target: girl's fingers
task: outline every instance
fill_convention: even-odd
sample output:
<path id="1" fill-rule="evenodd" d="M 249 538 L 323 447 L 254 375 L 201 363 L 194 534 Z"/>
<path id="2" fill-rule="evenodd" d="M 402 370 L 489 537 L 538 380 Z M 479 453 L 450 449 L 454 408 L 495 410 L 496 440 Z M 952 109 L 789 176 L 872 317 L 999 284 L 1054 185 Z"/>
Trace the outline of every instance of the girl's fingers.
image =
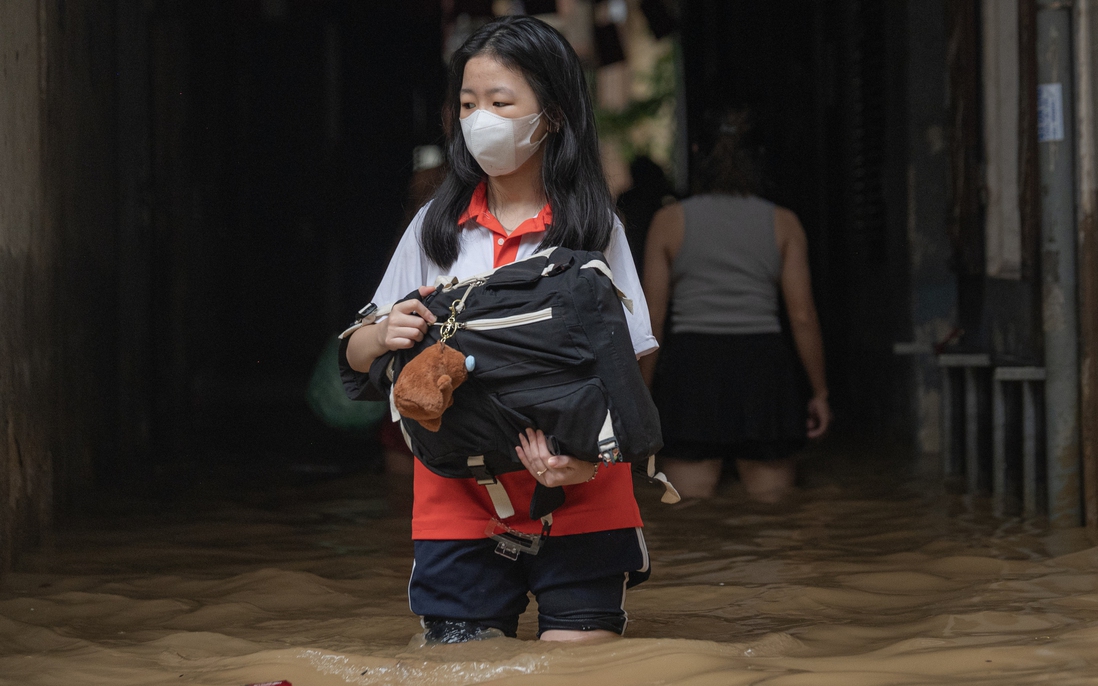
<path id="1" fill-rule="evenodd" d="M 431 324 L 435 323 L 437 318 L 422 301 L 410 299 L 395 304 L 388 317 L 382 323 L 385 327 L 383 343 L 388 349 L 394 350 L 411 348 L 417 342 L 423 339 Z M 420 295 L 424 297 L 434 291 L 433 287 L 424 286 L 419 289 Z"/>
<path id="2" fill-rule="evenodd" d="M 544 442 L 539 446 L 534 430 L 528 428 L 524 432 L 519 434 L 519 439 L 521 446 L 516 447 L 516 451 L 519 455 L 522 462 L 535 478 L 544 483 L 547 478 L 545 473 L 550 469 L 544 462 L 547 452 L 544 448 Z"/>
<path id="3" fill-rule="evenodd" d="M 404 315 L 411 316 L 417 315 L 425 321 L 432 324 L 436 319 L 435 315 L 431 312 L 422 301 L 411 299 L 400 302 L 394 306 L 393 311 Z"/>
<path id="4" fill-rule="evenodd" d="M 417 326 L 409 326 L 407 327 L 398 327 L 397 331 L 401 337 L 414 339 L 415 340 L 422 340 L 425 332 Z"/>
<path id="5" fill-rule="evenodd" d="M 417 314 L 426 323 L 433 323 L 436 319 L 435 315 L 420 301 L 411 301 L 414 302 L 414 307 L 410 313 L 411 314 Z"/>
<path id="6" fill-rule="evenodd" d="M 530 445 L 537 453 L 540 458 L 544 460 L 551 456 L 551 452 L 549 451 L 545 435 L 540 429 L 536 430 L 527 427 L 526 433 Z"/>
<path id="7" fill-rule="evenodd" d="M 520 445 L 515 447 L 516 451 L 521 461 L 528 470 L 535 471 L 533 464 L 533 455 L 530 454 L 530 448 L 524 435 L 520 433 L 519 438 Z"/>
<path id="8" fill-rule="evenodd" d="M 424 333 L 429 327 L 429 323 L 422 318 L 411 315 L 401 315 L 393 318 L 391 326 L 402 329 L 414 329 Z"/>
<path id="9" fill-rule="evenodd" d="M 551 487 L 579 483 L 587 479 L 578 475 L 590 475 L 579 469 L 579 464 L 575 458 L 565 455 L 554 455 L 549 452 L 544 432 L 528 428 L 519 434 L 520 445 L 515 448 L 521 462 L 539 482 Z"/>
<path id="10" fill-rule="evenodd" d="M 518 435 L 518 440 L 523 441 L 523 445 L 531 458 L 542 458 L 541 448 L 538 444 L 538 438 L 534 433 L 534 429 L 527 429 Z"/>
<path id="11" fill-rule="evenodd" d="M 535 439 L 540 452 L 546 459 L 551 454 L 549 450 L 544 432 L 539 429 L 535 433 Z"/>

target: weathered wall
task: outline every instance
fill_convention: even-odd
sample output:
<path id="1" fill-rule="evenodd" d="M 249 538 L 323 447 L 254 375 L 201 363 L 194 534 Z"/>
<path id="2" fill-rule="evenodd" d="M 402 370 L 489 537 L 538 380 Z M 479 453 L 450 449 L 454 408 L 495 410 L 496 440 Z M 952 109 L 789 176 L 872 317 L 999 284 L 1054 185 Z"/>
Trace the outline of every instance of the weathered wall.
<path id="1" fill-rule="evenodd" d="M 44 420 L 52 411 L 49 389 L 55 381 L 56 354 L 50 338 L 35 336 L 48 330 L 56 245 L 43 230 L 42 143 L 42 63 L 38 0 L 0 0 L 0 107 L 0 313 L 0 570 L 9 568 L 14 550 L 35 543 L 50 526 L 52 507 L 52 438 Z"/>
<path id="2" fill-rule="evenodd" d="M 943 181 L 948 175 L 947 140 L 948 120 L 946 85 L 946 10 L 941 0 L 907 3 L 906 70 L 906 208 L 905 217 L 910 278 L 911 340 L 920 343 L 913 358 L 913 388 L 917 447 L 924 453 L 937 452 L 940 447 L 940 371 L 930 352 L 932 344 L 948 335 L 955 315 L 957 296 L 955 275 L 949 270 L 950 246 L 945 226 L 948 213 L 947 185 Z"/>
<path id="3" fill-rule="evenodd" d="M 116 306 L 116 208 L 114 12 L 113 2 L 104 0 L 58 3 L 43 1 L 46 42 L 46 93 L 43 126 L 44 230 L 56 243 L 56 298 L 52 312 L 58 354 L 57 421 L 50 428 L 60 435 L 55 467 L 56 511 L 70 512 L 78 508 L 93 478 L 92 461 L 115 447 L 117 394 L 115 338 Z"/>
<path id="4" fill-rule="evenodd" d="M 113 413 L 116 370 L 114 350 L 115 232 L 114 91 L 113 7 L 110 2 L 55 3 L 42 0 L 0 0 L 0 92 L 5 93 L 0 108 L 0 323 L 0 553 L 0 570 L 9 569 L 18 551 L 42 539 L 48 533 L 55 512 L 75 512 L 93 482 L 92 457 L 110 450 L 118 421 Z"/>

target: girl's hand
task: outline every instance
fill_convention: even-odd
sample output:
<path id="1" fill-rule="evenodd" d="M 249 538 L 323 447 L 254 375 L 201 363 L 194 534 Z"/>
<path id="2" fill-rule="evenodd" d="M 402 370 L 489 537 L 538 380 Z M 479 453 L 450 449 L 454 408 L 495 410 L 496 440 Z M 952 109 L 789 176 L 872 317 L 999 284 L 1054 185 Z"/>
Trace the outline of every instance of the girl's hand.
<path id="1" fill-rule="evenodd" d="M 410 299 L 395 304 L 388 317 L 377 324 L 377 338 L 380 345 L 386 350 L 410 349 L 416 342 L 422 340 L 429 327 L 437 319 L 420 300 Z M 419 291 L 421 297 L 425 297 L 434 291 L 434 287 L 420 286 Z"/>
<path id="2" fill-rule="evenodd" d="M 527 428 L 524 433 L 519 435 L 520 446 L 516 446 L 516 451 L 521 461 L 538 482 L 549 487 L 579 484 L 588 481 L 595 475 L 596 465 L 573 457 L 562 455 L 553 455 L 549 450 L 543 431 Z"/>

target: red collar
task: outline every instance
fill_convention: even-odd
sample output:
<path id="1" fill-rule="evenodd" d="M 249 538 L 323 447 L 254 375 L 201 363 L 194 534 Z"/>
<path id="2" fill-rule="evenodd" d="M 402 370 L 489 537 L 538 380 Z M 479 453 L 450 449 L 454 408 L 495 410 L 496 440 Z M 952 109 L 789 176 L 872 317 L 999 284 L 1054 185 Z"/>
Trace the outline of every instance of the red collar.
<path id="1" fill-rule="evenodd" d="M 473 194 L 468 207 L 458 220 L 460 226 L 471 220 L 508 241 L 528 233 L 539 232 L 544 232 L 552 222 L 552 211 L 548 203 L 541 209 L 537 215 L 524 221 L 509 234 L 489 210 L 487 199 L 487 185 L 483 180 L 476 188 Z"/>

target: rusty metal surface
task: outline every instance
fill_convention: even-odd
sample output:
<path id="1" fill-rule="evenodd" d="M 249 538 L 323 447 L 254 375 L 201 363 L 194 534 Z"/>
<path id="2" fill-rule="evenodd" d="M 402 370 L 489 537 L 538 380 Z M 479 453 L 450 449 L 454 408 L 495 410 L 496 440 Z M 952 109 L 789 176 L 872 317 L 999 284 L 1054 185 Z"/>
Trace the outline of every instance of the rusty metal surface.
<path id="1" fill-rule="evenodd" d="M 1071 20 L 1071 11 L 1040 7 L 1037 18 L 1037 45 L 1038 79 L 1041 84 L 1059 84 L 1062 101 L 1062 127 L 1050 127 L 1050 139 L 1039 142 L 1038 150 L 1042 200 L 1041 224 L 1042 244 L 1043 321 L 1045 334 L 1047 466 L 1050 522 L 1056 527 L 1076 527 L 1082 523 L 1079 442 L 1079 392 L 1078 341 L 1075 196 L 1076 192 L 1075 149 L 1076 145 Z"/>
<path id="2" fill-rule="evenodd" d="M 1075 5 L 1075 48 L 1078 133 L 1078 238 L 1077 251 L 1078 269 L 1080 381 L 1080 448 L 1083 481 L 1084 519 L 1088 527 L 1098 528 L 1098 158 L 1098 131 L 1095 106 L 1095 23 L 1098 18 L 1094 0 L 1079 0 Z"/>
<path id="3" fill-rule="evenodd" d="M 951 211 L 948 229 L 953 249 L 953 266 L 959 275 L 983 275 L 984 269 L 983 228 L 981 218 L 981 157 L 979 39 L 978 0 L 950 0 L 947 5 L 948 37 L 948 65 L 952 122 L 950 131 Z"/>
<path id="4" fill-rule="evenodd" d="M 1086 526 L 1098 529 L 1098 218 L 1093 212 L 1082 216 L 1079 224 L 1080 306 L 1080 381 L 1081 451 L 1083 466 L 1085 513 Z M 1098 193 L 1091 195 L 1091 207 L 1098 205 Z"/>
<path id="5" fill-rule="evenodd" d="M 1036 47 L 1036 0 L 1019 0 L 1019 7 L 1019 108 L 1019 205 L 1021 216 L 1021 271 L 1023 280 L 1037 284 L 1036 289 L 1039 293 L 1040 234 L 1040 204 L 1037 147 L 1037 70 Z M 1039 319 L 1034 318 L 1034 328 L 1039 327 Z M 1033 339 L 1040 341 L 1039 329 Z"/>

